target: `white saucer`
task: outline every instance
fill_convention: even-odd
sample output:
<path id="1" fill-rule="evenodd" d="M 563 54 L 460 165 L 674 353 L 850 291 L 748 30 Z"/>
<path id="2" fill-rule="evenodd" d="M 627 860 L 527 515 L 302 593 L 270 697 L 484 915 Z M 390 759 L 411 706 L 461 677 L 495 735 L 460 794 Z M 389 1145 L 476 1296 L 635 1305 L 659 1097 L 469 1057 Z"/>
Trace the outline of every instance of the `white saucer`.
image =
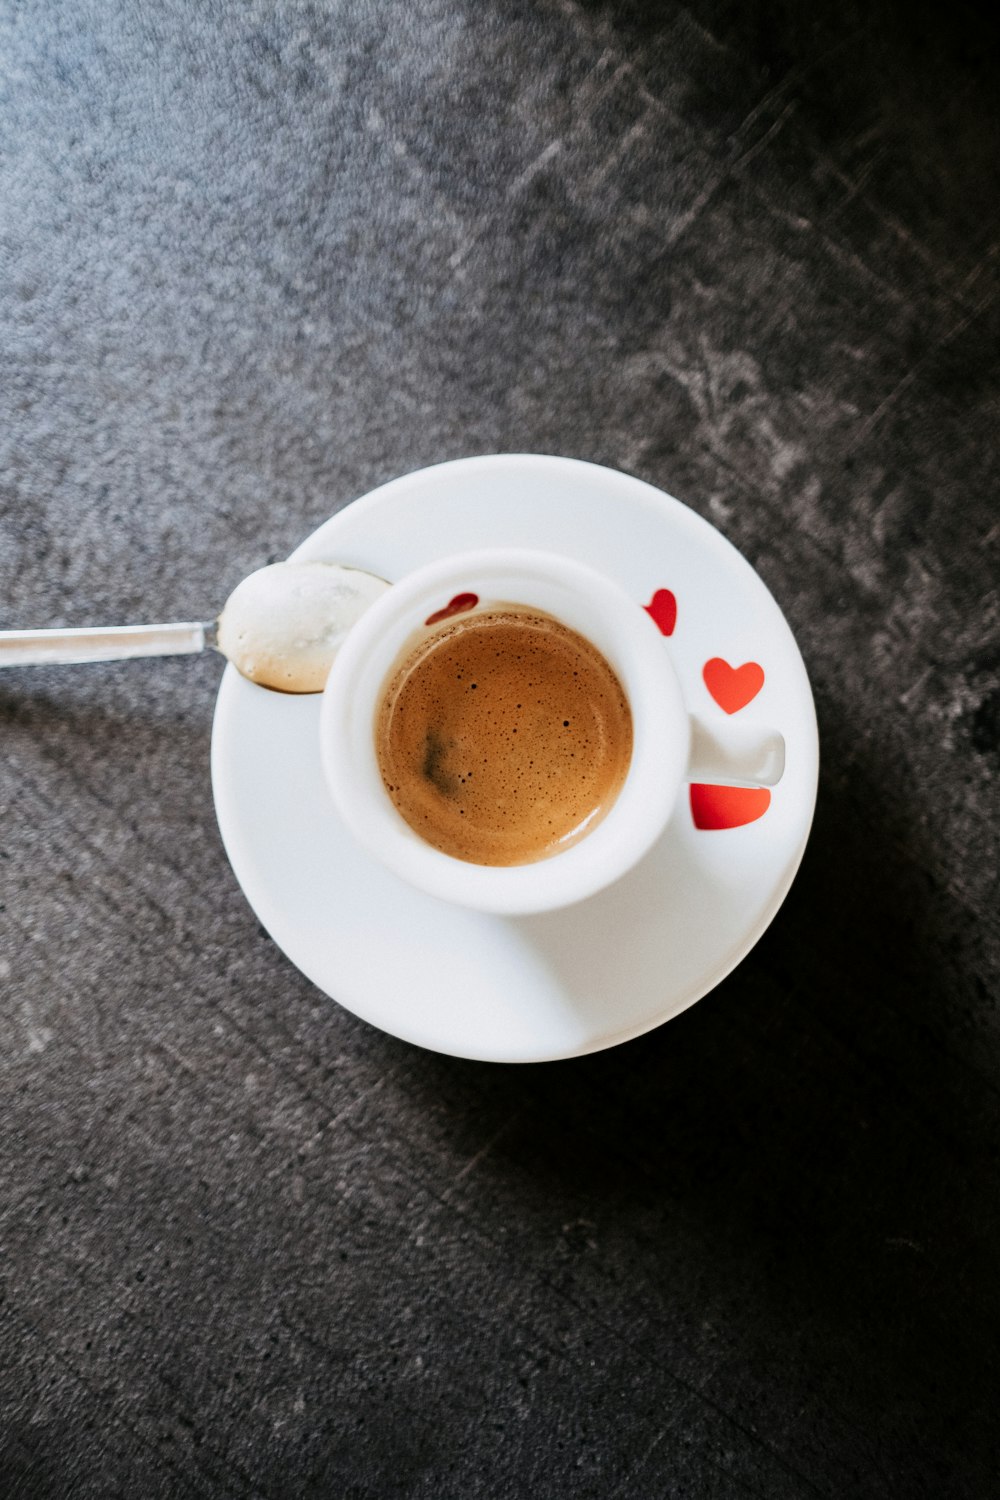
<path id="1" fill-rule="evenodd" d="M 747 954 L 775 916 L 800 863 L 812 821 L 818 776 L 818 737 L 810 686 L 795 640 L 776 602 L 750 565 L 712 526 L 675 499 L 623 473 L 564 458 L 506 455 L 462 460 L 415 472 L 379 488 L 336 514 L 293 553 L 295 560 L 331 559 L 394 579 L 446 553 L 494 545 L 554 550 L 579 559 L 616 578 L 644 606 L 660 588 L 677 596 L 677 625 L 663 649 L 670 649 L 691 709 L 706 718 L 723 715 L 703 680 L 704 663 L 719 657 L 735 668 L 751 660 L 764 668 L 764 685 L 739 713 L 739 719 L 777 727 L 786 741 L 786 771 L 764 815 L 742 827 L 696 829 L 689 797 L 684 795 L 663 838 L 639 866 L 610 889 L 572 908 L 533 917 L 497 918 L 451 907 L 400 882 L 363 853 L 336 817 L 324 786 L 318 751 L 319 696 L 289 697 L 258 688 L 227 667 L 217 700 L 212 743 L 213 790 L 223 841 L 239 883 L 262 924 L 295 965 L 334 1000 L 387 1033 L 444 1053 L 483 1060 L 528 1062 L 580 1055 L 626 1041 L 677 1015 L 709 991 Z"/>

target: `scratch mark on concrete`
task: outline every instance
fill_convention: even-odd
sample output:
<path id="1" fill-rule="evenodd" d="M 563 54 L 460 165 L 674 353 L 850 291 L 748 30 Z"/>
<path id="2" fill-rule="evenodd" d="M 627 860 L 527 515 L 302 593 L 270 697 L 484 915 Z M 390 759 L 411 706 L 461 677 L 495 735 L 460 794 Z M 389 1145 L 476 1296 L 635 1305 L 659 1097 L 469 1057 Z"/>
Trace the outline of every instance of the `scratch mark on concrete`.
<path id="1" fill-rule="evenodd" d="M 750 128 L 766 110 L 785 96 L 790 88 L 799 80 L 800 75 L 798 69 L 791 69 L 777 84 L 772 87 L 748 113 L 736 128 L 732 136 L 734 143 L 745 139 Z"/>
<path id="2" fill-rule="evenodd" d="M 867 419 L 859 426 L 847 451 L 852 453 L 871 433 L 885 414 L 897 403 L 899 399 L 912 385 L 928 364 L 934 358 L 967 328 L 985 309 L 993 299 L 992 291 L 934 343 L 911 367 L 879 404 Z"/>
<path id="3" fill-rule="evenodd" d="M 585 182 L 583 190 L 587 193 L 591 193 L 597 189 L 624 158 L 633 145 L 645 136 L 646 132 L 644 122 L 640 120 L 635 123 L 613 146 L 607 157 L 598 166 Z"/>
<path id="4" fill-rule="evenodd" d="M 960 285 L 957 293 L 960 298 L 972 287 L 984 270 L 996 256 L 1000 248 L 1000 238 L 991 244 Z"/>
<path id="5" fill-rule="evenodd" d="M 701 191 L 687 211 L 678 217 L 669 227 L 664 236 L 664 243 L 667 248 L 672 248 L 698 218 L 724 183 L 728 173 L 722 173 Z"/>
<path id="6" fill-rule="evenodd" d="M 797 107 L 797 100 L 793 99 L 789 101 L 776 119 L 769 128 L 752 147 L 740 155 L 732 165 L 732 170 L 737 171 L 749 164 L 761 153 L 780 132 L 788 121 L 795 114 Z"/>
<path id="7" fill-rule="evenodd" d="M 506 1121 L 458 1171 L 453 1177 L 449 1186 L 441 1196 L 441 1202 L 447 1201 L 453 1191 L 478 1165 L 489 1153 L 500 1139 L 511 1130 L 520 1118 L 522 1112 L 518 1111 Z"/>
<path id="8" fill-rule="evenodd" d="M 562 149 L 562 142 L 560 138 L 556 138 L 547 145 L 532 162 L 527 165 L 518 176 L 514 178 L 507 190 L 506 195 L 508 199 L 515 198 L 544 168 Z"/>

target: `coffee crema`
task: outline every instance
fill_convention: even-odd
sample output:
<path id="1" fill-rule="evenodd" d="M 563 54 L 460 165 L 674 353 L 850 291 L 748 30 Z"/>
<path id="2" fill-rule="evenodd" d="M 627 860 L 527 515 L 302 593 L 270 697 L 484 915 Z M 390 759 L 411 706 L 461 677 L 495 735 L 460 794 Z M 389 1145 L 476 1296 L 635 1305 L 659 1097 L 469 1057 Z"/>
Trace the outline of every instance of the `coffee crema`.
<path id="1" fill-rule="evenodd" d="M 456 618 L 414 646 L 395 669 L 383 696 L 376 721 L 376 752 L 384 785 L 403 819 L 432 846 L 456 858 L 482 865 L 505 866 L 534 862 L 564 850 L 590 831 L 612 806 L 626 778 L 632 754 L 632 718 L 626 695 L 613 669 L 593 644 L 545 612 L 500 604 L 485 611 Z"/>

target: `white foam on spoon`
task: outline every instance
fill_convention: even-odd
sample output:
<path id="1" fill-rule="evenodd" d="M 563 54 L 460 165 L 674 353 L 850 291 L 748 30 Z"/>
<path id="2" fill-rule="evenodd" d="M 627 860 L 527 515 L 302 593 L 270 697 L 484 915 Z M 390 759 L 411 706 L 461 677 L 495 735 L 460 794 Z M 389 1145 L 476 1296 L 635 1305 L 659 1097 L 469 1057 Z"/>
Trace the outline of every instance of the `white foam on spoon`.
<path id="1" fill-rule="evenodd" d="M 385 580 L 365 571 L 334 563 L 314 562 L 270 564 L 248 576 L 231 594 L 220 615 L 217 630 L 217 646 L 247 679 L 265 687 L 291 693 L 314 693 L 322 691 L 335 654 L 353 624 L 389 585 Z"/>

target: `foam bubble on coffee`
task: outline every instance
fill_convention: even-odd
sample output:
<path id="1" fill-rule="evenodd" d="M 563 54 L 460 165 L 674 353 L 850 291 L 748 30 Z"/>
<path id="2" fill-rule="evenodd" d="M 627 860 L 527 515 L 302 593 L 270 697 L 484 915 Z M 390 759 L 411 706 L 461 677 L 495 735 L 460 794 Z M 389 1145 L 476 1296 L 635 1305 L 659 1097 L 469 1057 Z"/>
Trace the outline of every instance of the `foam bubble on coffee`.
<path id="1" fill-rule="evenodd" d="M 259 569 L 243 581 L 230 596 L 220 616 L 217 629 L 217 646 L 245 677 L 258 685 L 290 693 L 315 693 L 323 690 L 334 657 L 352 625 L 389 586 L 386 581 L 361 569 L 325 562 L 282 562 Z"/>

